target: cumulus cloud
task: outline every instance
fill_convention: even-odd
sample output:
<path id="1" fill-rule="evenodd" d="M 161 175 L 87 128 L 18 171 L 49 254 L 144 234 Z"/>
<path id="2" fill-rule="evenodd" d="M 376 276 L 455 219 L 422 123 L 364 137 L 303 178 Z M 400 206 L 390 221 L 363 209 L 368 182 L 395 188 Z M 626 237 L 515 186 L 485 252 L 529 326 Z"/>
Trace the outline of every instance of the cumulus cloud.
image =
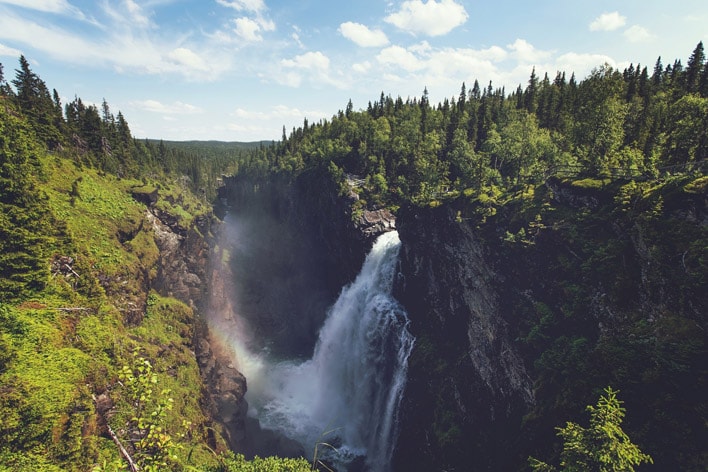
<path id="1" fill-rule="evenodd" d="M 653 38 L 653 36 L 648 30 L 643 27 L 636 25 L 632 26 L 623 32 L 624 36 L 631 42 L 637 43 L 641 42 L 645 42 Z"/>
<path id="2" fill-rule="evenodd" d="M 590 31 L 612 31 L 624 26 L 626 22 L 626 17 L 621 15 L 618 11 L 608 13 L 604 13 L 591 22 L 589 26 Z"/>
<path id="3" fill-rule="evenodd" d="M 414 53 L 400 46 L 395 45 L 384 49 L 376 56 L 377 61 L 382 64 L 399 67 L 409 72 L 421 69 L 424 65 Z"/>
<path id="4" fill-rule="evenodd" d="M 606 63 L 613 67 L 617 66 L 615 61 L 610 56 L 599 54 L 583 54 L 571 52 L 560 55 L 556 58 L 553 66 L 556 70 L 565 71 L 569 77 L 572 72 L 575 72 L 577 78 L 581 78 L 587 75 L 593 69 Z M 545 69 L 550 69 L 550 66 Z"/>
<path id="5" fill-rule="evenodd" d="M 262 37 L 259 33 L 261 29 L 257 22 L 249 18 L 243 17 L 234 20 L 235 27 L 234 29 L 236 34 L 242 39 L 248 41 L 261 41 Z"/>
<path id="6" fill-rule="evenodd" d="M 164 104 L 156 100 L 149 99 L 142 101 L 134 101 L 130 102 L 130 105 L 140 110 L 168 115 L 198 114 L 203 113 L 202 109 L 198 107 L 178 101 L 176 101 L 171 104 Z"/>
<path id="7" fill-rule="evenodd" d="M 329 58 L 319 51 L 314 52 L 308 52 L 304 54 L 296 56 L 292 59 L 285 59 L 281 61 L 281 64 L 286 67 L 301 69 L 309 69 L 326 70 L 329 68 L 330 62 Z"/>
<path id="8" fill-rule="evenodd" d="M 342 35 L 356 44 L 362 47 L 379 47 L 387 45 L 389 41 L 385 33 L 380 30 L 370 30 L 367 26 L 353 22 L 346 22 L 341 24 L 339 30 Z"/>
<path id="9" fill-rule="evenodd" d="M 400 10 L 386 17 L 385 21 L 403 30 L 413 34 L 421 34 L 431 36 L 440 36 L 446 34 L 467 21 L 468 15 L 464 7 L 453 0 L 443 0 L 439 2 L 432 0 L 425 2 L 421 0 L 408 0 L 401 4 Z"/>
<path id="10" fill-rule="evenodd" d="M 331 62 L 328 56 L 319 51 L 314 52 L 310 51 L 296 56 L 291 59 L 282 59 L 279 63 L 279 69 L 272 73 L 268 79 L 264 74 L 262 77 L 267 80 L 272 78 L 279 83 L 292 87 L 299 87 L 304 80 L 308 79 L 310 83 L 316 86 L 329 85 L 339 88 L 346 88 L 342 74 L 332 73 L 330 66 Z"/>
<path id="11" fill-rule="evenodd" d="M 512 44 L 507 45 L 507 48 L 511 50 L 514 56 L 518 61 L 528 63 L 538 63 L 545 60 L 551 56 L 551 52 L 539 50 L 523 39 L 516 39 L 516 41 Z"/>

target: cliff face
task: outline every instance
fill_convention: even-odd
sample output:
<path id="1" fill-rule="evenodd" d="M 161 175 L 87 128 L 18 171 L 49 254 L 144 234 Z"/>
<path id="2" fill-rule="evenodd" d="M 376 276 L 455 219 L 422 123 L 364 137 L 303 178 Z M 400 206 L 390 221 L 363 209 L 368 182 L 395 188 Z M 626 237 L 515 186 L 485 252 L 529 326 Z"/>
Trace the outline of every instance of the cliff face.
<path id="1" fill-rule="evenodd" d="M 707 401 L 695 392 L 704 391 L 708 299 L 706 292 L 708 234 L 705 178 L 663 182 L 615 182 L 603 185 L 554 181 L 536 190 L 533 198 L 521 196 L 497 207 L 496 215 L 481 219 L 474 204 L 460 200 L 435 208 L 401 210 L 397 226 L 402 241 L 400 272 L 395 294 L 408 311 L 416 344 L 410 360 L 409 377 L 401 413 L 401 431 L 395 458 L 395 470 L 422 468 L 433 470 L 522 470 L 528 456 L 553 458 L 556 428 L 568 421 L 584 422 L 583 411 L 606 385 L 618 389 L 628 412 L 624 429 L 661 469 L 680 465 L 681 470 L 700 470 L 707 456 L 698 438 Z"/>
<path id="2" fill-rule="evenodd" d="M 218 233 L 221 223 L 210 214 L 197 216 L 192 224 L 187 228 L 175 217 L 167 212 L 159 210 L 153 205 L 158 198 L 156 194 L 146 213 L 146 219 L 152 227 L 159 252 L 157 268 L 153 288 L 164 295 L 173 297 L 187 304 L 196 312 L 193 349 L 196 356 L 205 390 L 202 394 L 201 403 L 206 414 L 218 423 L 214 425 L 232 449 L 243 443 L 246 434 L 245 419 L 248 407 L 244 397 L 246 390 L 246 378 L 234 367 L 230 353 L 214 335 L 208 331 L 204 318 L 214 310 L 224 308 L 213 304 L 215 300 L 223 300 L 224 280 L 218 277 L 221 273 L 210 271 L 214 237 L 213 233 Z M 219 443 L 213 436 L 210 440 L 213 448 Z"/>
<path id="3" fill-rule="evenodd" d="M 448 208 L 404 210 L 397 221 L 402 245 L 400 256 L 400 275 L 393 294 L 407 309 L 416 343 L 409 363 L 409 378 L 401 410 L 402 425 L 394 465 L 396 470 L 442 470 L 449 466 L 464 464 L 471 470 L 507 470 L 511 458 L 508 451 L 515 439 L 511 431 L 518 431 L 521 417 L 534 401 L 530 378 L 510 335 L 499 305 L 499 275 L 495 273 L 485 254 L 485 246 L 470 227 L 456 222 L 454 212 Z"/>

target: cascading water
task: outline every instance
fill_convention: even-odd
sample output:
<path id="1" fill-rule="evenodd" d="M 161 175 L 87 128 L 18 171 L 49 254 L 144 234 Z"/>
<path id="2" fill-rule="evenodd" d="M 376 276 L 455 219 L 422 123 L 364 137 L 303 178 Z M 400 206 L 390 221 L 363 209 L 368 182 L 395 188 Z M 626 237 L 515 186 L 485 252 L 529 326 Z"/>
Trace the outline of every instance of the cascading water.
<path id="1" fill-rule="evenodd" d="M 249 382 L 248 401 L 263 427 L 277 431 L 301 443 L 306 450 L 313 450 L 318 443 L 325 442 L 337 446 L 336 454 L 328 447 L 320 446 L 318 456 L 343 469 L 354 459 L 364 456 L 367 470 L 384 471 L 388 469 L 397 432 L 397 412 L 406 379 L 407 362 L 414 340 L 407 329 L 408 319 L 404 310 L 391 295 L 400 242 L 396 231 L 379 236 L 355 281 L 343 289 L 337 301 L 331 308 L 319 336 L 312 359 L 302 362 L 261 363 L 256 372 L 244 372 Z"/>

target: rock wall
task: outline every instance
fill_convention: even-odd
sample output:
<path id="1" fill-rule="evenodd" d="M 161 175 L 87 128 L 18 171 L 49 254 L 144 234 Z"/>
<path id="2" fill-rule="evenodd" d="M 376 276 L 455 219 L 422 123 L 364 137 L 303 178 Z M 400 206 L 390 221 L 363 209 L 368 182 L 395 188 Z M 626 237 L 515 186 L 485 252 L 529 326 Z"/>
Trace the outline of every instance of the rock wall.
<path id="1" fill-rule="evenodd" d="M 246 390 L 246 379 L 233 364 L 230 352 L 225 347 L 208 329 L 205 318 L 210 311 L 215 309 L 213 303 L 224 289 L 222 281 L 211 269 L 211 255 L 215 239 L 213 233 L 218 233 L 221 223 L 211 215 L 199 215 L 188 229 L 178 219 L 168 213 L 160 211 L 152 205 L 146 210 L 146 219 L 152 226 L 159 251 L 158 266 L 153 288 L 164 295 L 176 298 L 189 305 L 195 312 L 195 338 L 193 346 L 200 370 L 205 389 L 202 400 L 203 409 L 215 422 L 216 429 L 233 450 L 245 441 L 247 404 L 244 398 Z M 220 441 L 212 437 L 212 447 L 217 447 Z M 154 200 L 148 203 L 154 204 L 159 198 L 156 194 Z"/>
<path id="2" fill-rule="evenodd" d="M 596 402 L 600 392 L 608 385 L 619 390 L 628 414 L 622 428 L 661 469 L 702 470 L 706 450 L 698 438 L 706 400 L 696 392 L 705 390 L 705 354 L 708 343 L 705 248 L 708 234 L 705 180 L 684 179 L 659 183 L 615 182 L 594 189 L 554 180 L 537 190 L 532 201 L 521 198 L 498 207 L 495 215 L 481 219 L 474 204 L 460 199 L 437 208 L 401 209 L 397 223 L 402 243 L 399 278 L 394 293 L 407 309 L 416 343 L 410 359 L 409 378 L 402 405 L 401 430 L 394 461 L 394 470 L 523 470 L 528 456 L 557 460 L 559 442 L 554 429 L 570 421 L 586 424 L 585 406 Z"/>
<path id="3" fill-rule="evenodd" d="M 402 244 L 400 259 L 400 275 L 393 294 L 405 306 L 411 321 L 410 330 L 417 340 L 409 362 L 409 378 L 402 405 L 400 435 L 394 459 L 394 470 L 454 470 L 457 465 L 466 464 L 466 470 L 511 470 L 514 459 L 509 453 L 523 414 L 534 401 L 531 381 L 510 337 L 507 323 L 499 309 L 499 275 L 494 272 L 485 252 L 485 246 L 469 225 L 456 222 L 453 209 L 442 208 L 402 210 L 399 215 L 398 229 Z"/>

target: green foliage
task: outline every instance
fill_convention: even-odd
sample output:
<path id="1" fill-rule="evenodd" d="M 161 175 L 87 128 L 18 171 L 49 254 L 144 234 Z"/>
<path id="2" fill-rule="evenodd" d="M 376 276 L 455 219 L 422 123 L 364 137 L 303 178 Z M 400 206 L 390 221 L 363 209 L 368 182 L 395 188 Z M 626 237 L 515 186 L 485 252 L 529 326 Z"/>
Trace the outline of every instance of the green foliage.
<path id="1" fill-rule="evenodd" d="M 126 426 L 130 436 L 130 440 L 135 451 L 135 460 L 140 467 L 147 472 L 156 472 L 170 468 L 172 463 L 177 460 L 176 449 L 180 447 L 167 430 L 165 422 L 168 413 L 172 410 L 174 402 L 169 389 L 162 389 L 159 393 L 155 390 L 158 386 L 158 378 L 150 361 L 140 355 L 139 351 L 133 351 L 133 362 L 131 366 L 126 365 L 122 367 L 119 377 L 124 386 L 126 399 L 132 407 L 132 416 Z M 183 423 L 185 430 L 177 434 L 185 435 L 189 424 Z"/>
<path id="2" fill-rule="evenodd" d="M 40 147 L 36 144 L 34 135 L 26 123 L 5 107 L 0 107 L 0 302 L 12 300 L 42 288 L 47 280 L 46 252 L 51 241 L 52 232 L 51 228 L 52 220 L 51 214 L 46 210 L 46 199 L 37 188 L 42 171 L 39 161 Z"/>
<path id="3" fill-rule="evenodd" d="M 617 396 L 617 392 L 608 386 L 601 396 L 596 406 L 589 405 L 587 409 L 590 413 L 590 426 L 586 428 L 569 421 L 564 428 L 558 428 L 558 435 L 563 441 L 563 449 L 560 462 L 560 470 L 570 472 L 585 472 L 589 471 L 606 472 L 635 471 L 634 467 L 644 463 L 653 463 L 652 458 L 641 451 L 637 445 L 633 444 L 621 427 L 625 412 Z M 549 472 L 557 469 L 535 458 L 530 458 L 529 462 L 533 470 L 541 472 Z"/>
<path id="4" fill-rule="evenodd" d="M 157 170 L 137 181 L 127 176 L 151 166 L 148 146 L 133 142 L 124 119 L 113 120 L 106 105 L 103 116 L 75 101 L 65 130 L 60 119 L 54 125 L 63 132 L 76 133 L 77 140 L 65 139 L 63 149 L 45 150 L 53 144 L 39 132 L 48 129 L 30 102 L 14 103 L 16 96 L 3 94 L 0 111 L 0 367 L 0 470 L 88 470 L 96 463 L 105 470 L 125 470 L 113 441 L 100 437 L 100 421 L 91 396 L 111 390 L 120 409 L 114 419 L 130 421 L 123 413 L 130 411 L 116 386 L 120 366 L 127 363 L 131 346 L 137 344 L 156 361 L 155 370 L 161 389 L 151 393 L 156 401 L 137 426 L 145 433 L 140 445 L 146 453 L 145 462 L 164 463 L 166 459 L 156 451 L 172 450 L 172 464 L 210 466 L 218 461 L 207 445 L 208 420 L 200 404 L 202 386 L 198 367 L 191 350 L 195 318 L 190 308 L 172 299 L 151 295 L 145 323 L 126 327 L 125 308 L 134 305 L 138 311 L 157 272 L 159 252 L 145 206 L 131 197 L 132 188 L 152 185 L 166 200 L 160 209 L 164 218 L 178 218 L 186 231 L 194 228 L 194 218 L 211 212 L 203 195 L 193 194 L 189 179 L 166 176 Z M 112 122 L 129 135 L 119 147 L 113 140 Z M 145 419 L 154 413 L 165 424 L 151 429 Z M 146 151 L 143 161 L 134 159 L 133 152 Z M 216 437 L 217 448 L 224 442 Z"/>
<path id="5" fill-rule="evenodd" d="M 234 455 L 230 453 L 221 459 L 221 464 L 216 467 L 206 469 L 207 472 L 310 472 L 312 469 L 307 461 L 303 459 L 271 457 L 264 458 L 256 457 L 248 462 L 242 454 Z"/>

